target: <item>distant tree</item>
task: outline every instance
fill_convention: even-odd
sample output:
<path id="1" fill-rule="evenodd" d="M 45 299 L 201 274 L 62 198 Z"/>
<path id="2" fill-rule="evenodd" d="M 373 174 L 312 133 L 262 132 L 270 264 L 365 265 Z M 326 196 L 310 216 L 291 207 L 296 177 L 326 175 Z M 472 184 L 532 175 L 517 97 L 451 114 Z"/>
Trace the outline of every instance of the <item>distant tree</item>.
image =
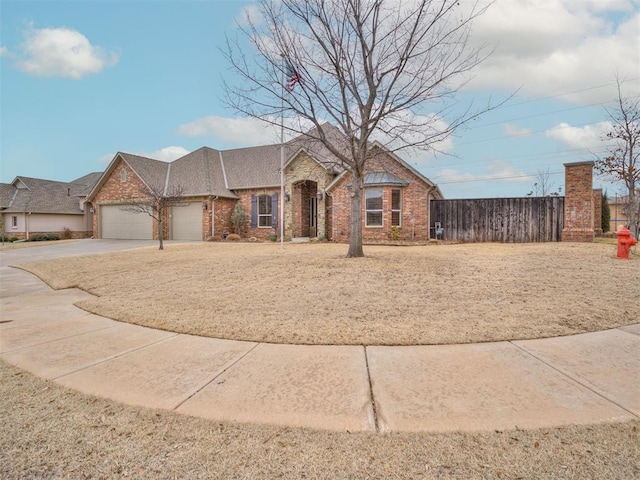
<path id="1" fill-rule="evenodd" d="M 640 185 L 640 96 L 623 96 L 621 80 L 616 79 L 618 93 L 615 108 L 606 109 L 611 127 L 602 140 L 612 143 L 605 158 L 598 158 L 595 163 L 596 170 L 601 174 L 623 182 L 628 200 L 623 209 L 628 217 L 630 228 L 635 228 L 640 217 L 640 196 L 638 192 Z"/>
<path id="2" fill-rule="evenodd" d="M 611 215 L 610 206 L 608 200 L 608 196 L 605 190 L 602 194 L 602 204 L 601 221 L 602 229 L 604 233 L 608 232 L 610 229 L 610 225 Z"/>
<path id="3" fill-rule="evenodd" d="M 239 201 L 235 206 L 231 216 L 231 221 L 234 233 L 235 233 L 241 236 L 245 234 L 248 221 L 247 215 L 241 203 Z"/>
<path id="4" fill-rule="evenodd" d="M 293 120 L 284 124 L 288 132 L 298 135 L 305 134 L 310 143 L 327 150 L 341 167 L 351 174 L 350 188 L 351 200 L 350 239 L 347 257 L 362 257 L 362 208 L 365 172 L 368 164 L 378 153 L 372 144 L 377 135 L 391 151 L 412 147 L 433 151 L 458 128 L 490 109 L 488 105 L 479 109 L 457 105 L 454 96 L 470 78 L 470 72 L 488 56 L 470 42 L 471 24 L 488 9 L 479 3 L 454 0 L 416 0 L 401 2 L 394 0 L 258 0 L 261 17 L 255 21 L 249 16 L 239 27 L 245 37 L 241 40 L 228 39 L 227 58 L 233 71 L 241 78 L 225 84 L 228 104 L 244 114 L 278 126 L 285 112 Z M 337 130 L 337 136 L 322 126 L 330 122 Z"/>
<path id="5" fill-rule="evenodd" d="M 144 213 L 152 217 L 157 223 L 157 231 L 159 242 L 159 250 L 163 250 L 163 221 L 168 207 L 175 207 L 186 206 L 183 195 L 183 189 L 178 185 L 169 186 L 166 190 L 164 186 L 152 185 L 146 185 L 139 190 L 143 197 L 137 200 L 137 203 L 121 207 L 119 208 L 123 211 L 136 214 Z"/>
<path id="6" fill-rule="evenodd" d="M 548 168 L 547 170 L 539 170 L 536 176 L 536 180 L 531 191 L 527 193 L 527 196 L 543 197 L 550 196 L 559 196 L 562 190 L 562 186 L 555 187 L 555 182 L 551 181 L 551 174 Z"/>

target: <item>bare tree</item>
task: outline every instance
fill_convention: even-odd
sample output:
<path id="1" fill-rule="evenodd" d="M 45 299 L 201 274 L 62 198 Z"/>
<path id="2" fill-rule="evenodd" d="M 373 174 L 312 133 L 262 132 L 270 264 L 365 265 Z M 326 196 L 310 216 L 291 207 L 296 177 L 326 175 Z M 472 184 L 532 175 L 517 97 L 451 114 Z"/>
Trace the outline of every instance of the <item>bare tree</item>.
<path id="1" fill-rule="evenodd" d="M 163 250 L 163 220 L 166 214 L 167 208 L 177 206 L 184 206 L 183 189 L 178 185 L 169 186 L 165 191 L 165 186 L 151 185 L 146 185 L 139 190 L 143 197 L 137 200 L 137 203 L 121 207 L 122 211 L 135 214 L 144 213 L 150 216 L 156 221 L 157 227 L 157 233 L 159 241 L 159 250 Z"/>
<path id="2" fill-rule="evenodd" d="M 603 139 L 608 142 L 613 142 L 613 146 L 609 149 L 606 157 L 597 159 L 595 163 L 596 170 L 601 174 L 623 182 L 627 195 L 628 202 L 624 209 L 628 216 L 630 228 L 635 230 L 637 235 L 637 226 L 640 215 L 640 198 L 637 193 L 640 186 L 640 97 L 622 96 L 622 82 L 616 77 L 617 91 L 616 107 L 606 110 L 611 127 Z"/>
<path id="3" fill-rule="evenodd" d="M 559 196 L 561 192 L 562 188 L 561 186 L 555 187 L 555 183 L 550 179 L 551 175 L 549 168 L 545 170 L 539 170 L 536 176 L 536 180 L 531 191 L 527 193 L 527 196 L 543 197 L 550 196 Z"/>
<path id="4" fill-rule="evenodd" d="M 484 50 L 470 46 L 469 38 L 472 22 L 487 10 L 478 3 L 453 0 L 259 0 L 261 19 L 248 18 L 240 27 L 245 36 L 241 39 L 228 39 L 226 54 L 232 68 L 242 81 L 238 83 L 225 82 L 227 103 L 242 113 L 278 126 L 286 113 L 285 130 L 300 135 L 328 150 L 340 166 L 351 174 L 351 218 L 348 257 L 362 257 L 362 191 L 367 163 L 376 154 L 373 142 L 379 139 L 391 152 L 410 147 L 433 151 L 459 127 L 490 108 L 475 110 L 471 104 L 460 110 L 453 100 L 455 94 L 469 78 L 469 72 L 486 57 Z M 245 39 L 253 46 L 253 54 L 248 54 Z M 326 126 L 326 121 L 335 127 L 340 135 Z"/>

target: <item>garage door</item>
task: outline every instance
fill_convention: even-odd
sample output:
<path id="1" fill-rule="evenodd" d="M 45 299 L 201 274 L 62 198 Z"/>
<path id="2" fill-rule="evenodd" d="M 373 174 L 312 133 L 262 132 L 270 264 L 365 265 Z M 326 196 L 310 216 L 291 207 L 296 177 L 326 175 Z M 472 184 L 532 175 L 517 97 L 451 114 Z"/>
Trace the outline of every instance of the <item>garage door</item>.
<path id="1" fill-rule="evenodd" d="M 152 218 L 148 215 L 144 213 L 130 213 L 122 210 L 120 205 L 109 205 L 107 206 L 101 206 L 100 212 L 101 232 L 101 238 L 108 239 L 153 239 L 152 222 Z"/>
<path id="2" fill-rule="evenodd" d="M 189 203 L 183 206 L 172 207 L 171 212 L 171 229 L 172 239 L 177 240 L 202 240 L 202 221 L 203 209 L 201 201 L 193 203 Z"/>

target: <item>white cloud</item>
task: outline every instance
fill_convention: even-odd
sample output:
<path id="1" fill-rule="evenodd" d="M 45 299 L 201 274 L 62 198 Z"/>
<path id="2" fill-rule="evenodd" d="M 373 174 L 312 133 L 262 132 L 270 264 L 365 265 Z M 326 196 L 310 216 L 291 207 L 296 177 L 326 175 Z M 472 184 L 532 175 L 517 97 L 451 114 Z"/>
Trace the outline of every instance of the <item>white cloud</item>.
<path id="1" fill-rule="evenodd" d="M 483 172 L 461 172 L 455 169 L 447 168 L 440 170 L 436 175 L 431 178 L 436 184 L 451 184 L 481 182 L 506 182 L 510 183 L 517 182 L 529 182 L 531 176 L 518 169 L 508 162 L 503 160 L 494 160 L 487 163 Z"/>
<path id="2" fill-rule="evenodd" d="M 279 142 L 279 129 L 278 127 L 254 118 L 246 117 L 236 118 L 213 116 L 207 116 L 179 126 L 177 129 L 177 134 L 192 137 L 208 136 L 225 145 L 238 146 L 252 146 L 273 144 Z"/>
<path id="3" fill-rule="evenodd" d="M 572 149 L 583 149 L 587 150 L 600 149 L 607 146 L 603 139 L 608 131 L 612 128 L 612 123 L 608 122 L 600 122 L 580 127 L 575 127 L 563 122 L 545 132 L 546 136 L 560 141 L 566 147 Z"/>
<path id="4" fill-rule="evenodd" d="M 503 160 L 494 160 L 488 163 L 486 167 L 488 177 L 498 180 L 503 181 L 507 180 L 511 182 L 516 181 L 529 181 L 527 174 L 518 169 L 508 162 Z"/>
<path id="5" fill-rule="evenodd" d="M 496 50 L 476 71 L 476 76 L 468 88 L 489 89 L 501 88 L 511 92 L 521 87 L 520 92 L 526 95 L 543 96 L 566 94 L 563 98 L 574 103 L 584 104 L 610 100 L 615 97 L 614 75 L 637 77 L 640 66 L 640 57 L 637 53 L 637 46 L 640 42 L 640 6 L 627 1 L 546 0 L 540 3 L 528 0 L 499 0 L 475 23 L 472 38 L 475 44 L 485 43 Z M 606 84 L 608 88 L 592 88 Z"/>
<path id="6" fill-rule="evenodd" d="M 8 49 L 4 46 L 0 45 L 0 57 L 3 57 L 8 55 L 9 53 Z"/>
<path id="7" fill-rule="evenodd" d="M 241 13 L 236 17 L 236 21 L 240 26 L 245 27 L 251 25 L 257 26 L 263 23 L 264 19 L 259 6 L 255 4 L 251 4 L 242 8 Z"/>
<path id="8" fill-rule="evenodd" d="M 19 59 L 15 62 L 17 67 L 30 75 L 42 77 L 61 77 L 79 79 L 86 75 L 98 73 L 105 67 L 115 65 L 119 58 L 118 54 L 111 52 L 106 52 L 98 46 L 93 46 L 85 36 L 76 30 L 64 27 L 35 29 L 31 27 L 26 34 L 26 38 L 20 47 Z"/>
<path id="9" fill-rule="evenodd" d="M 169 146 L 150 153 L 144 152 L 136 152 L 133 154 L 166 162 L 170 162 L 186 155 L 191 151 L 179 146 Z M 96 160 L 97 164 L 104 165 L 108 165 L 114 158 L 116 154 L 114 153 L 110 153 L 101 156 Z"/>
<path id="10" fill-rule="evenodd" d="M 530 129 L 522 127 L 518 127 L 517 125 L 507 123 L 503 125 L 503 133 L 508 136 L 513 137 L 524 137 L 529 136 L 534 132 Z"/>
<path id="11" fill-rule="evenodd" d="M 115 153 L 109 153 L 99 157 L 96 161 L 97 164 L 102 165 L 108 165 L 113 159 L 115 155 Z"/>
<path id="12" fill-rule="evenodd" d="M 166 162 L 171 162 L 188 154 L 190 151 L 182 147 L 178 146 L 170 146 L 155 151 L 150 153 L 138 153 L 138 155 Z"/>

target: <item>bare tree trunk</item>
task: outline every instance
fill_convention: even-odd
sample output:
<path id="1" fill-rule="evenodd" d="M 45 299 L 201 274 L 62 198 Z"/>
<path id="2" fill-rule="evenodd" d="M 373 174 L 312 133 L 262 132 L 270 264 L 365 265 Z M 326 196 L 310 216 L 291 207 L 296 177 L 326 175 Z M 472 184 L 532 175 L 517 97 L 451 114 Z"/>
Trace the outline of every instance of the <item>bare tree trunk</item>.
<path id="1" fill-rule="evenodd" d="M 639 225 L 638 224 L 639 220 L 638 215 L 640 208 L 639 206 L 640 202 L 636 197 L 636 194 L 633 187 L 629 189 L 628 202 L 628 210 L 629 226 L 629 230 L 633 232 L 636 237 L 638 237 L 640 233 L 638 230 Z"/>
<path id="2" fill-rule="evenodd" d="M 163 223 L 161 218 L 159 218 L 158 223 L 158 228 L 159 246 L 159 250 L 163 250 Z"/>
<path id="3" fill-rule="evenodd" d="M 352 179 L 351 194 L 350 236 L 347 258 L 364 257 L 364 254 L 362 244 L 362 200 L 363 178 L 357 175 L 353 175 Z"/>

